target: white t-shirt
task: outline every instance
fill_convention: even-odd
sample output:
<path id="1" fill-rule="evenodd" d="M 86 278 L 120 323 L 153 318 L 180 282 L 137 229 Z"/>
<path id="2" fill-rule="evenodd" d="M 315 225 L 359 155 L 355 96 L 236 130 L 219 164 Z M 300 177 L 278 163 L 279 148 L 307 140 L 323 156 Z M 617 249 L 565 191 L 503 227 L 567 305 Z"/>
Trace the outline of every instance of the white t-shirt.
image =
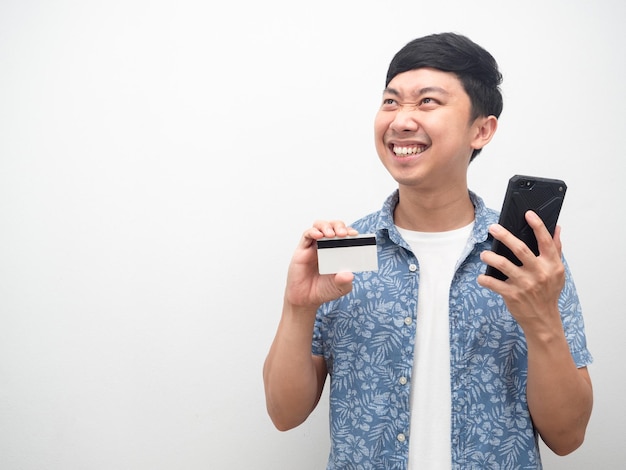
<path id="1" fill-rule="evenodd" d="M 416 469 L 441 470 L 451 468 L 451 400 L 450 375 L 449 307 L 449 289 L 459 260 L 465 248 L 474 223 L 465 227 L 447 232 L 416 232 L 398 228 L 399 232 L 408 243 L 418 260 L 419 268 L 419 283 L 415 347 L 410 400 L 411 412 L 411 423 L 409 449 L 409 470 Z"/>

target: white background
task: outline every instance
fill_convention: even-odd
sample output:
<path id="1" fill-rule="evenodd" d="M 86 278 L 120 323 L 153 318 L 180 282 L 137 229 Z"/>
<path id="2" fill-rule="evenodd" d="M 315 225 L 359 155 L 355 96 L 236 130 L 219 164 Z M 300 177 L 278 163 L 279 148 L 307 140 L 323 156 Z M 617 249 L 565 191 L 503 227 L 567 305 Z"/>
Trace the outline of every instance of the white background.
<path id="1" fill-rule="evenodd" d="M 615 468 L 626 456 L 623 441 L 626 308 L 623 301 L 624 150 L 626 146 L 626 53 L 626 4 L 622 0 L 526 1 L 256 1 L 144 0 L 70 1 L 1 0 L 0 5 L 0 468 L 4 470 L 324 469 L 328 449 L 327 406 L 325 398 L 306 424 L 285 434 L 274 430 L 265 412 L 261 368 L 279 318 L 286 268 L 302 231 L 316 218 L 340 218 L 350 221 L 379 208 L 395 185 L 378 161 L 373 144 L 373 123 L 389 60 L 409 39 L 433 32 L 454 31 L 468 35 L 495 55 L 504 74 L 505 106 L 496 138 L 470 167 L 470 186 L 498 209 L 508 177 L 516 173 L 563 178 L 570 187 L 561 218 L 565 248 L 584 307 L 589 346 L 594 356 L 595 409 L 583 448 L 563 459 L 544 451 L 546 469 Z"/>

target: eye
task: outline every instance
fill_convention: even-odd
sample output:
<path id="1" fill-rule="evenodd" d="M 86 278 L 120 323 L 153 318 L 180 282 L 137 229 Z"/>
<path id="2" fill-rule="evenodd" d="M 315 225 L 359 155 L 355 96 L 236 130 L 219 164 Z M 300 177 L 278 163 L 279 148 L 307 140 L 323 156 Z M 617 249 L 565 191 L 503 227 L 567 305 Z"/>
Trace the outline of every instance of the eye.
<path id="1" fill-rule="evenodd" d="M 391 98 L 383 98 L 382 104 L 381 107 L 383 109 L 389 110 L 394 108 L 397 107 L 397 102 L 395 99 Z"/>
<path id="2" fill-rule="evenodd" d="M 425 97 L 421 99 L 419 103 L 419 107 L 425 109 L 433 109 L 437 107 L 440 103 L 439 101 L 431 97 Z"/>

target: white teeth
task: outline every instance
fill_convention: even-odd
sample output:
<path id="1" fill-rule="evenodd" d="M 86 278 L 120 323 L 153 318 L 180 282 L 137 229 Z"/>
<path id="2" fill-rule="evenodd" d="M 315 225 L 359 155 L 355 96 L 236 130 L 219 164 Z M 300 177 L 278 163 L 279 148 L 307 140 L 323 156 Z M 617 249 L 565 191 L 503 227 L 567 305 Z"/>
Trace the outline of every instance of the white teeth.
<path id="1" fill-rule="evenodd" d="M 413 147 L 404 147 L 394 146 L 393 148 L 393 152 L 397 155 L 413 155 L 421 153 L 425 150 L 425 147 L 421 146 L 417 147 L 411 146 Z"/>

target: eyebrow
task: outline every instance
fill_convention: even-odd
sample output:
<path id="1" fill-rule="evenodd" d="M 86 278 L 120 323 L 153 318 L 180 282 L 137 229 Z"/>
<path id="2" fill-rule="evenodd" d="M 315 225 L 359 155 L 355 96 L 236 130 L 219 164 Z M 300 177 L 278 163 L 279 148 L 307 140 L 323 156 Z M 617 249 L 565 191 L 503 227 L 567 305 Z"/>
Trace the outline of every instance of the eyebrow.
<path id="1" fill-rule="evenodd" d="M 449 95 L 449 93 L 444 89 L 440 87 L 434 86 L 429 86 L 431 87 L 426 87 L 419 89 L 412 93 L 415 96 L 421 96 L 425 94 L 434 93 L 445 95 Z M 400 92 L 393 88 L 387 87 L 383 90 L 383 94 L 387 93 L 391 94 L 395 96 L 400 96 Z"/>

